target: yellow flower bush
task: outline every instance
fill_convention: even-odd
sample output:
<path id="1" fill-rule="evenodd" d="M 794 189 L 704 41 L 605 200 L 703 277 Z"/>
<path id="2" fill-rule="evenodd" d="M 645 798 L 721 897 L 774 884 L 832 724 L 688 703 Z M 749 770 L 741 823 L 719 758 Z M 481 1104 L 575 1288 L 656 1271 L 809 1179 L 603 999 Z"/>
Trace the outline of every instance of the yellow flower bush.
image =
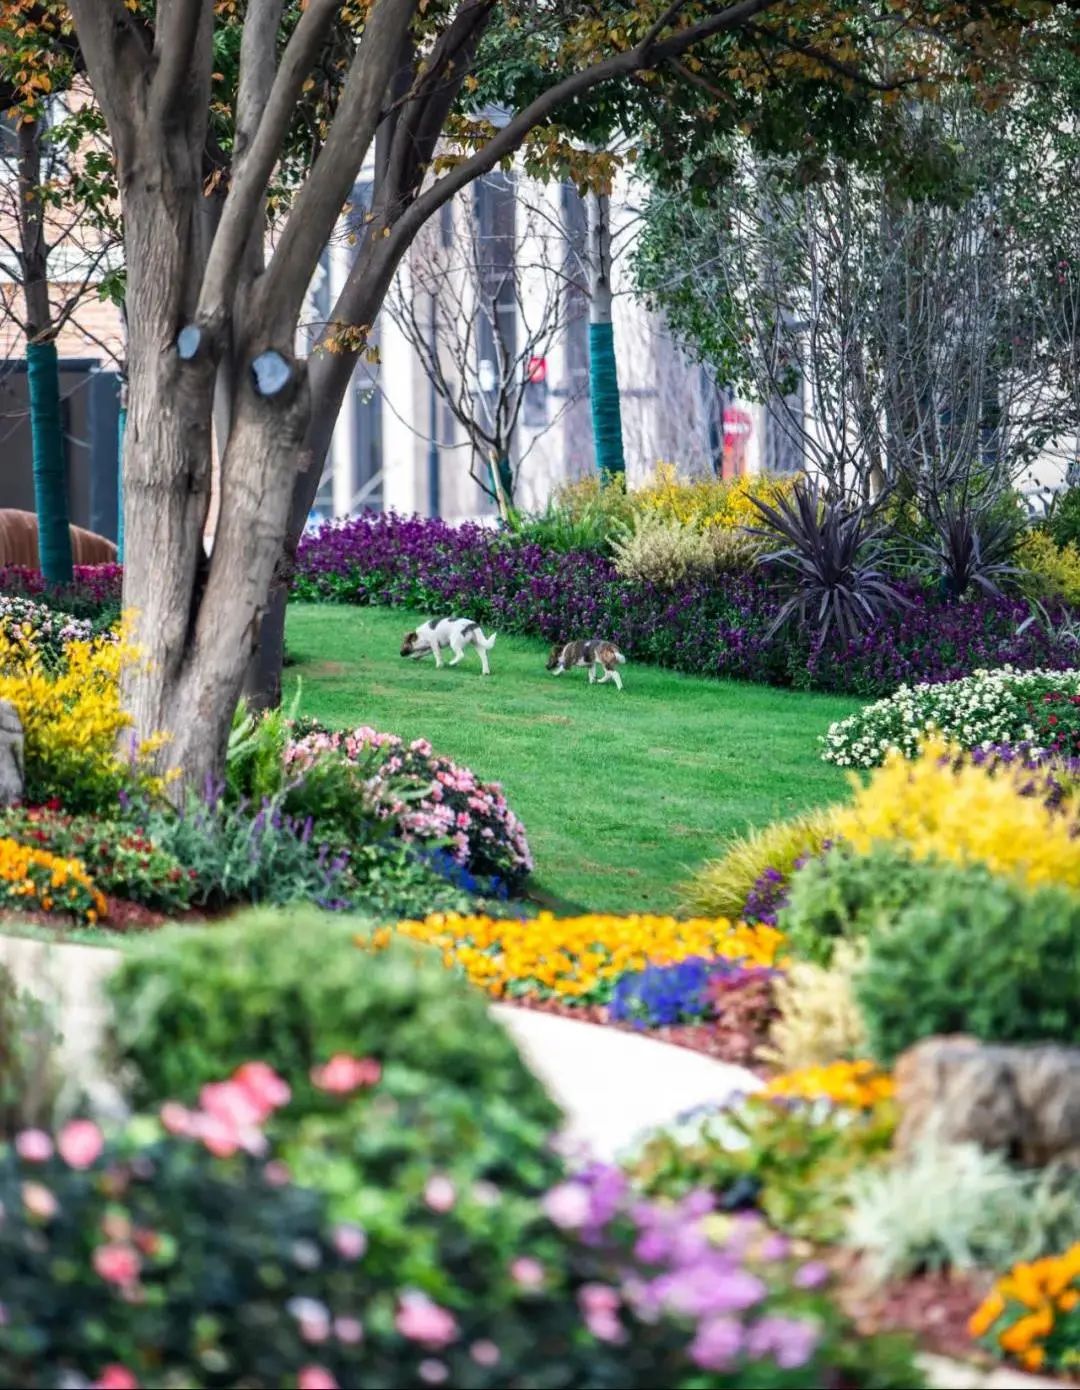
<path id="1" fill-rule="evenodd" d="M 792 477 L 777 478 L 766 475 L 745 475 L 732 480 L 709 478 L 680 480 L 673 464 L 659 463 L 648 483 L 630 494 L 635 510 L 654 513 L 700 530 L 715 528 L 730 530 L 745 526 L 756 527 L 762 524 L 763 518 L 750 499 L 755 496 L 768 504 L 774 504 L 778 498 L 790 494 L 794 481 Z"/>
<path id="2" fill-rule="evenodd" d="M 893 1098 L 895 1088 L 891 1075 L 878 1069 L 873 1062 L 866 1060 L 832 1062 L 828 1065 L 807 1067 L 781 1075 L 770 1081 L 761 1094 L 771 1099 L 788 1098 L 811 1100 L 826 1100 L 853 1109 L 872 1109 L 881 1102 Z"/>
<path id="3" fill-rule="evenodd" d="M 359 945 L 385 946 L 395 934 L 441 948 L 446 965 L 462 968 L 472 982 L 494 996 L 554 998 L 571 1003 L 607 1003 L 620 975 L 653 964 L 673 964 L 692 956 L 720 957 L 761 966 L 774 965 L 784 937 L 776 928 L 731 923 L 728 919 L 678 920 L 672 917 L 591 915 L 560 919 L 547 912 L 530 921 L 495 919 L 484 916 L 433 915 L 422 921 L 404 921 L 357 941 Z"/>
<path id="4" fill-rule="evenodd" d="M 995 1350 L 1016 1357 L 1028 1369 L 1074 1369 L 1080 1365 L 1080 1244 L 1076 1244 L 1063 1254 L 1015 1265 L 996 1285 L 968 1322 L 971 1336 L 984 1339 Z"/>
<path id="5" fill-rule="evenodd" d="M 1080 890 L 1080 841 L 1070 830 L 1080 815 L 1080 798 L 1073 793 L 1054 813 L 1045 807 L 1040 798 L 1022 795 L 1022 786 L 1031 776 L 1019 765 L 990 769 L 972 764 L 960 752 L 933 738 L 924 744 L 917 758 L 909 762 L 893 751 L 864 785 L 853 777 L 854 803 L 835 812 L 834 831 L 858 853 L 866 853 L 877 843 L 899 844 L 917 859 L 933 858 L 960 863 L 982 863 L 995 873 L 1015 877 L 1030 886 L 1054 884 Z M 947 756 L 953 767 L 941 765 Z"/>
<path id="6" fill-rule="evenodd" d="M 133 722 L 120 703 L 120 675 L 124 669 L 140 660 L 139 649 L 131 642 L 126 624 L 117 641 L 98 639 L 72 641 L 65 646 L 65 659 L 57 670 L 46 665 L 35 645 L 0 632 L 0 698 L 13 703 L 23 726 L 27 801 L 41 803 L 57 797 L 69 811 L 94 811 L 110 807 L 122 787 L 134 784 L 156 792 L 161 784 L 151 777 L 146 762 L 164 740 L 150 739 L 132 749 L 121 749 L 121 738 Z"/>
<path id="7" fill-rule="evenodd" d="M 1071 604 L 1080 604 L 1080 550 L 1073 541 L 1059 547 L 1047 532 L 1032 528 L 1026 533 L 1017 550 L 1016 558 L 1023 572 L 1024 587 L 1032 596 L 1042 599 L 1060 598 Z"/>
<path id="8" fill-rule="evenodd" d="M 103 896 L 94 886 L 81 861 L 65 859 L 40 849 L 32 848 L 6 836 L 0 839 L 0 902 L 5 908 L 68 914 L 93 923 L 105 914 L 106 906 Z"/>

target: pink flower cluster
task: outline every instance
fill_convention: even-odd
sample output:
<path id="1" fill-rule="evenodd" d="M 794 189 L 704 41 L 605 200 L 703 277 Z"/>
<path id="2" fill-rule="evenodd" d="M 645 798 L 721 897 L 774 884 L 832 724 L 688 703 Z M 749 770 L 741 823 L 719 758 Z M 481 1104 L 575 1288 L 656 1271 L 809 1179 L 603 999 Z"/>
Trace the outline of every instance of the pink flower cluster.
<path id="1" fill-rule="evenodd" d="M 199 1140 L 215 1156 L 228 1157 L 242 1150 L 258 1156 L 266 1151 L 266 1141 L 261 1129 L 273 1112 L 286 1104 L 292 1095 L 289 1085 L 266 1063 L 254 1061 L 241 1065 L 229 1080 L 205 1085 L 201 1088 L 198 1108 L 190 1109 L 176 1102 L 167 1102 L 160 1110 L 161 1123 L 169 1133 Z"/>
<path id="2" fill-rule="evenodd" d="M 319 758 L 335 754 L 351 762 L 363 762 L 375 749 L 384 752 L 384 759 L 365 786 L 385 816 L 395 815 L 407 840 L 448 843 L 454 860 L 475 873 L 496 874 L 513 880 L 532 871 L 533 863 L 523 825 L 511 810 L 499 784 L 481 782 L 472 771 L 434 753 L 428 741 L 418 738 L 407 745 L 399 737 L 362 726 L 350 732 L 315 732 L 291 743 L 286 752 L 286 766 L 292 774 L 301 774 Z M 419 799 L 402 795 L 407 789 L 427 784 L 427 792 Z"/>

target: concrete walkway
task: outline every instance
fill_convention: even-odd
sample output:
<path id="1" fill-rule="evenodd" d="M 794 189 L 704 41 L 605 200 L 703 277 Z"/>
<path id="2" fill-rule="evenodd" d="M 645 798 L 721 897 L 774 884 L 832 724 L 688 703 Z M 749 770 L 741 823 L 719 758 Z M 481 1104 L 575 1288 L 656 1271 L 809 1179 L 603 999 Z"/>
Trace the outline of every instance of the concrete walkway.
<path id="1" fill-rule="evenodd" d="M 636 1034 L 508 1005 L 494 1005 L 492 1011 L 513 1037 L 526 1061 L 565 1112 L 567 1137 L 588 1147 L 595 1157 L 610 1161 L 630 1147 L 645 1131 L 669 1124 L 687 1111 L 759 1089 L 761 1082 L 748 1070 Z"/>

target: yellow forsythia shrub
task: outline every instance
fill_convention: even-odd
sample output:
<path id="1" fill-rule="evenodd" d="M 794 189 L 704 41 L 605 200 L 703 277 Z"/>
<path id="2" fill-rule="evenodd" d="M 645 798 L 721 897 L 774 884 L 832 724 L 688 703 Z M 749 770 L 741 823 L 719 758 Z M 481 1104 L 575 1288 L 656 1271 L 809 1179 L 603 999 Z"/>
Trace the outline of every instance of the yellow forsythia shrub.
<path id="1" fill-rule="evenodd" d="M 18 713 L 24 730 L 25 800 L 37 804 L 56 798 L 70 811 L 106 811 L 113 808 L 121 788 L 136 786 L 154 790 L 159 786 L 149 773 L 147 759 L 163 743 L 159 737 L 132 748 L 122 748 L 122 737 L 133 723 L 120 704 L 120 677 L 122 670 L 140 660 L 139 650 L 131 643 L 125 630 L 117 641 L 101 638 L 67 643 L 64 660 L 58 669 L 47 668 L 35 646 L 0 633 L 0 699 L 10 701 Z"/>
<path id="2" fill-rule="evenodd" d="M 94 886 L 81 861 L 65 859 L 40 849 L 30 847 L 8 837 L 0 837 L 0 906 L 8 910 L 39 911 L 71 915 L 94 924 L 107 911 L 104 897 Z"/>
<path id="3" fill-rule="evenodd" d="M 1027 533 L 1017 549 L 1016 560 L 1021 568 L 1024 587 L 1034 598 L 1047 599 L 1061 598 L 1071 604 L 1080 604 L 1080 550 L 1073 541 L 1059 548 L 1049 533 L 1035 528 Z"/>
<path id="4" fill-rule="evenodd" d="M 1080 814 L 1080 797 L 1073 795 L 1053 813 L 1038 798 L 1021 794 L 1031 775 L 1018 765 L 992 769 L 975 765 L 941 741 L 929 740 L 912 762 L 894 751 L 864 785 L 853 778 L 854 802 L 835 813 L 835 832 L 858 853 L 866 853 L 877 843 L 900 845 L 916 859 L 937 858 L 958 863 L 984 863 L 992 872 L 1016 877 L 1030 886 L 1054 884 L 1080 890 L 1080 841 L 1071 830 Z M 942 765 L 947 755 L 951 765 Z"/>
<path id="5" fill-rule="evenodd" d="M 635 511 L 650 512 L 701 530 L 717 527 L 728 530 L 762 525 L 764 520 L 750 499 L 756 497 L 767 503 L 774 503 L 779 497 L 789 494 L 794 484 L 793 477 L 778 478 L 765 475 L 744 475 L 732 480 L 709 478 L 683 480 L 678 477 L 674 464 L 659 463 L 648 483 L 630 494 Z"/>
<path id="6" fill-rule="evenodd" d="M 606 1004 L 620 975 L 653 964 L 673 964 L 693 956 L 720 957 L 760 966 L 772 966 L 785 938 L 774 927 L 734 924 L 727 919 L 688 920 L 646 915 L 614 916 L 594 914 L 573 918 L 557 918 L 548 912 L 532 920 L 493 919 L 483 916 L 433 915 L 422 921 L 404 921 L 376 933 L 369 940 L 376 948 L 387 944 L 395 934 L 439 947 L 448 966 L 462 967 L 472 982 L 495 996 L 527 996 Z M 369 938 L 358 938 L 357 945 L 367 946 Z"/>

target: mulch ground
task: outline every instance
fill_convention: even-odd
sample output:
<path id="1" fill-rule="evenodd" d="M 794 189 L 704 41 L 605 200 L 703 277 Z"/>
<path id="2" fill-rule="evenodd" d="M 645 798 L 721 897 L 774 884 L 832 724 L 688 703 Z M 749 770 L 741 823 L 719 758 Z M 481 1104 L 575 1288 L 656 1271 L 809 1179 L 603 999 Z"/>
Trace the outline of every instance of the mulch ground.
<path id="1" fill-rule="evenodd" d="M 611 1021 L 606 1005 L 567 1005 L 558 1001 L 506 996 L 499 1001 L 514 1006 L 616 1029 L 697 1052 L 721 1061 L 745 1067 L 765 1079 L 770 1071 L 756 1059 L 756 1054 L 767 1040 L 765 1030 L 753 1032 L 727 1027 L 720 1021 L 694 1025 L 680 1025 L 652 1028 L 638 1028 L 631 1024 Z"/>
<path id="2" fill-rule="evenodd" d="M 985 1273 L 944 1272 L 919 1274 L 903 1280 L 875 1287 L 860 1268 L 858 1258 L 849 1251 L 837 1251 L 830 1260 L 838 1274 L 840 1301 L 861 1332 L 904 1331 L 916 1336 L 922 1349 L 951 1359 L 994 1365 L 993 1360 L 980 1351 L 968 1333 L 967 1322 L 993 1284 L 993 1276 Z"/>
<path id="3" fill-rule="evenodd" d="M 227 910 L 220 913 L 208 913 L 204 908 L 166 914 L 149 909 L 143 905 L 106 895 L 107 914 L 96 925 L 104 930 L 124 934 L 153 931 L 171 923 L 197 925 L 214 920 L 218 917 L 228 915 Z M 16 914 L 0 914 L 0 921 L 5 917 L 15 922 L 28 923 L 48 929 L 60 938 L 66 937 L 73 925 L 80 925 L 46 912 L 20 911 Z"/>

